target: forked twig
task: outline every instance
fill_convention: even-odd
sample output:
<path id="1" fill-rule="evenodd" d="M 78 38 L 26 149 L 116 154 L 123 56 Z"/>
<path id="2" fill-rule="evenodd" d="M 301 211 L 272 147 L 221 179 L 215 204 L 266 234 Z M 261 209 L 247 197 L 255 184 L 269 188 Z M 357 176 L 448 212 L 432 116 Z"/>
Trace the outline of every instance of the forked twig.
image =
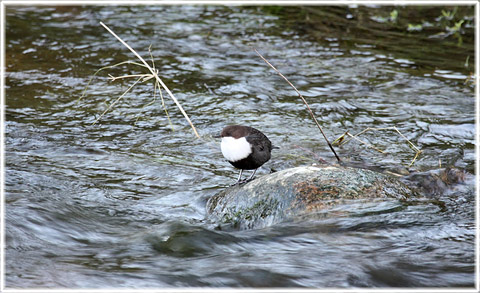
<path id="1" fill-rule="evenodd" d="M 92 125 L 95 125 L 111 108 L 127 94 L 137 83 L 141 81 L 142 77 L 139 77 L 127 90 L 112 103 L 109 106 L 93 123 Z"/>
<path id="2" fill-rule="evenodd" d="M 350 138 L 355 140 L 370 147 L 371 148 L 381 153 L 386 153 L 382 150 L 377 148 L 371 144 L 364 141 L 351 134 L 347 131 L 344 135 L 346 135 L 350 137 Z M 343 135 L 342 137 L 333 141 L 333 145 L 334 144 L 339 140 L 342 139 L 343 141 Z M 338 145 L 342 145 L 348 141 L 350 140 L 348 140 L 342 143 L 338 143 Z"/>
<path id="3" fill-rule="evenodd" d="M 143 64 L 136 64 L 146 67 L 150 72 L 152 77 L 151 78 L 155 78 L 158 83 L 163 87 L 177 106 L 181 112 L 192 128 L 197 138 L 201 138 L 200 137 L 197 131 L 186 112 L 185 112 L 183 108 L 175 97 L 169 89 L 159 77 L 156 70 L 149 65 L 139 54 L 124 41 L 119 37 L 107 26 L 102 22 L 99 23 L 111 34 L 132 52 Z M 111 106 L 119 100 L 119 97 Z M 147 81 L 150 78 L 146 77 L 145 77 Z M 127 78 L 126 77 L 119 77 L 121 78 Z"/>
<path id="4" fill-rule="evenodd" d="M 333 148 L 322 129 L 317 120 L 311 109 L 305 99 L 292 83 L 281 73 L 268 61 L 254 48 L 255 52 L 274 70 L 294 89 L 302 100 L 304 104 L 305 104 L 310 115 L 313 119 L 322 134 L 328 145 L 334 154 L 339 163 L 341 161 L 340 159 Z"/>
<path id="5" fill-rule="evenodd" d="M 90 79 L 80 97 L 77 101 L 77 104 L 84 97 L 85 97 L 88 87 L 92 81 L 95 76 L 101 71 L 109 68 L 113 68 L 124 64 L 133 64 L 139 66 L 146 67 L 142 64 L 130 61 L 124 61 L 116 64 L 103 67 L 97 70 Z"/>
<path id="6" fill-rule="evenodd" d="M 408 144 L 415 152 L 415 155 L 411 162 L 410 161 L 409 167 L 411 167 L 416 160 L 418 156 L 423 152 L 419 149 L 409 140 L 394 126 L 391 127 L 377 128 L 375 128 L 369 127 L 361 131 L 355 135 L 350 134 L 348 131 L 346 132 L 341 136 L 335 140 L 334 139 L 333 144 L 337 144 L 339 146 L 343 145 L 350 141 L 352 139 L 353 139 L 360 142 L 381 153 L 385 153 L 385 152 L 381 150 L 366 142 L 359 139 L 358 136 L 367 132 L 368 131 L 373 131 L 392 130 L 396 131 Z M 345 135 L 350 137 L 350 139 L 345 139 Z"/>

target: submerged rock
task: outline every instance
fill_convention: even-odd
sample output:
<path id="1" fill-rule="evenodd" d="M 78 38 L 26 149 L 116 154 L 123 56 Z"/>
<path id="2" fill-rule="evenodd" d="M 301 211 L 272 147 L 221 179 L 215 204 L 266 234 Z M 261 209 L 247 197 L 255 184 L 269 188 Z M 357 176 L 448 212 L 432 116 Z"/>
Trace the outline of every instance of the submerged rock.
<path id="1" fill-rule="evenodd" d="M 458 169 L 454 167 L 448 167 L 443 169 L 432 170 L 424 172 L 413 172 L 401 178 L 403 182 L 404 182 L 410 186 L 414 186 L 421 194 L 427 197 L 435 197 L 450 192 L 455 192 L 460 191 L 465 194 L 474 193 L 474 184 L 475 176 L 472 175 L 463 170 Z"/>
<path id="2" fill-rule="evenodd" d="M 354 199 L 369 198 L 380 198 L 404 200 L 414 193 L 408 186 L 391 176 L 363 169 L 335 166 L 321 167 L 309 166 L 288 169 L 260 177 L 246 184 L 230 187 L 213 196 L 207 203 L 207 211 L 212 219 L 222 224 L 229 224 L 236 228 L 243 229 L 260 228 L 288 220 L 293 220 L 306 214 L 311 214 Z"/>

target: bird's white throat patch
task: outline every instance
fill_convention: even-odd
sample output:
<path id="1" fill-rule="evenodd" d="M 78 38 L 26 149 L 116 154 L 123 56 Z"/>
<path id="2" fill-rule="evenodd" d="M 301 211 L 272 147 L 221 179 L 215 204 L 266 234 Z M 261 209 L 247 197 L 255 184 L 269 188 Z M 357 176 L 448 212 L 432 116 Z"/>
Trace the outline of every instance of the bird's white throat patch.
<path id="1" fill-rule="evenodd" d="M 223 137 L 221 143 L 221 150 L 223 155 L 228 161 L 235 162 L 245 158 L 249 156 L 252 151 L 251 146 L 244 137 L 236 139 L 232 137 Z"/>

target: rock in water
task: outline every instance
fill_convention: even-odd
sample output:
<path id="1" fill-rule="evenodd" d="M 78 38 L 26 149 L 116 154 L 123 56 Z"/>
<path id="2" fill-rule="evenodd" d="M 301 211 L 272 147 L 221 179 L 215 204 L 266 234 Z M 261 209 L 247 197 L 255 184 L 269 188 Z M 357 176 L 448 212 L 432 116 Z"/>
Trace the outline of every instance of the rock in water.
<path id="1" fill-rule="evenodd" d="M 238 229 L 245 229 L 260 228 L 284 221 L 294 220 L 307 214 L 314 214 L 331 207 L 354 199 L 379 198 L 385 198 L 403 200 L 415 193 L 408 186 L 391 176 L 363 169 L 335 166 L 321 167 L 309 166 L 288 169 L 264 176 L 243 185 L 238 185 L 228 188 L 213 196 L 207 203 L 207 211 L 212 220 L 222 224 L 229 224 Z"/>

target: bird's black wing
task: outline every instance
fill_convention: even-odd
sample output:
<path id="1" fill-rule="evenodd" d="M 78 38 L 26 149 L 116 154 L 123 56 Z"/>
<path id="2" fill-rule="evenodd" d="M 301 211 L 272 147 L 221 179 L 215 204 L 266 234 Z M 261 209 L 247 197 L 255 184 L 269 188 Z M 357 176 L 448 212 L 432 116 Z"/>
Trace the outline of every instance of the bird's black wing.
<path id="1" fill-rule="evenodd" d="M 266 149 L 271 152 L 272 146 L 272 145 L 270 141 L 265 135 L 260 132 L 255 132 L 245 137 L 248 143 L 249 142 L 253 147 L 258 149 L 258 150 L 262 151 Z"/>

